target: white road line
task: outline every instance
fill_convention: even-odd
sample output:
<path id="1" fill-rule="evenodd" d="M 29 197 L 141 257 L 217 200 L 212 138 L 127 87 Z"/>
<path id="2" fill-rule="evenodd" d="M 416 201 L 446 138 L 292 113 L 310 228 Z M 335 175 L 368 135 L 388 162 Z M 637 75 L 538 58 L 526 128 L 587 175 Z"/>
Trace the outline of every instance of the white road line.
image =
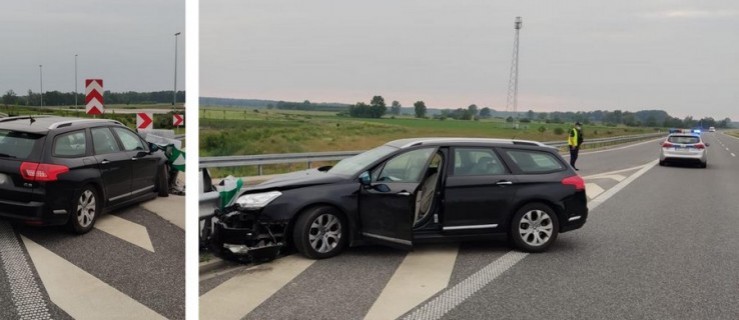
<path id="1" fill-rule="evenodd" d="M 47 304 L 40 288 L 37 282 L 19 241 L 12 226 L 7 221 L 0 221 L 0 259 L 2 263 L 2 267 L 5 271 L 10 288 L 11 300 L 16 310 L 16 314 L 19 319 L 51 319 Z"/>
<path id="2" fill-rule="evenodd" d="M 418 248 L 408 254 L 393 275 L 367 314 L 364 319 L 395 319 L 447 287 L 453 271 L 458 252 L 458 244 Z"/>
<path id="3" fill-rule="evenodd" d="M 725 151 L 730 151 L 729 148 L 724 148 L 727 150 Z"/>
<path id="4" fill-rule="evenodd" d="M 218 319 L 241 319 L 256 308 L 281 288 L 286 285 L 316 261 L 297 255 L 291 255 L 276 260 L 268 264 L 256 266 L 247 270 L 244 274 L 233 277 L 222 284 L 201 296 L 199 300 L 199 313 L 201 319 L 209 319 L 216 315 Z"/>
<path id="5" fill-rule="evenodd" d="M 616 181 L 619 182 L 623 181 L 626 177 L 622 175 L 617 175 L 615 174 L 611 175 L 607 175 L 597 174 L 599 175 L 594 175 L 587 178 L 590 179 L 611 179 Z"/>
<path id="6" fill-rule="evenodd" d="M 52 302 L 62 309 L 74 319 L 167 319 L 151 309 L 81 269 L 26 237 L 21 237 Z"/>
<path id="7" fill-rule="evenodd" d="M 183 196 L 171 195 L 168 197 L 158 197 L 155 199 L 141 203 L 141 207 L 158 215 L 175 225 L 184 230 L 185 228 L 185 199 Z"/>
<path id="8" fill-rule="evenodd" d="M 731 153 L 732 157 L 736 157 L 737 156 L 733 153 Z"/>
<path id="9" fill-rule="evenodd" d="M 441 319 L 444 315 L 490 283 L 507 270 L 526 257 L 529 254 L 515 251 L 511 251 L 453 287 L 446 290 L 434 298 L 428 301 L 406 317 L 405 319 Z M 610 198 L 656 165 L 659 161 L 655 160 L 643 166 L 638 172 L 637 172 L 604 193 L 592 201 L 588 202 L 588 207 L 591 211 Z"/>
<path id="10" fill-rule="evenodd" d="M 107 214 L 100 217 L 95 224 L 95 228 L 128 242 L 152 252 L 155 252 L 146 227 L 111 214 Z"/>
<path id="11" fill-rule="evenodd" d="M 421 320 L 440 319 L 447 313 L 470 297 L 478 291 L 494 280 L 507 270 L 526 257 L 529 254 L 515 251 L 510 251 L 501 257 L 453 287 L 428 302 L 403 319 L 412 320 L 417 319 Z"/>
<path id="12" fill-rule="evenodd" d="M 656 165 L 657 165 L 658 161 L 659 160 L 655 160 L 645 165 L 642 169 L 641 169 L 613 187 L 608 190 L 595 199 L 588 202 L 588 207 L 590 211 L 594 209 L 620 191 L 627 186 L 636 179 L 645 173 Z"/>
<path id="13" fill-rule="evenodd" d="M 593 199 L 605 191 L 605 190 L 596 184 L 594 183 L 586 183 L 586 195 L 587 195 L 589 199 Z"/>

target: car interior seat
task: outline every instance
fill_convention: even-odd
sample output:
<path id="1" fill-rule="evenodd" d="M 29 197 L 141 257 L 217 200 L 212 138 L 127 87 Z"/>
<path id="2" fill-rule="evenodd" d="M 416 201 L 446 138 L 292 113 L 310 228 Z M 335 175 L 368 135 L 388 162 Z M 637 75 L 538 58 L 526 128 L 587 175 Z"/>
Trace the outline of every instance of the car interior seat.
<path id="1" fill-rule="evenodd" d="M 416 195 L 416 202 L 414 220 L 414 226 L 416 226 L 427 217 L 432 210 L 439 178 L 439 169 L 431 166 L 427 171 L 424 179 L 421 184 L 421 187 Z M 439 168 L 443 167 L 442 160 L 439 163 Z"/>

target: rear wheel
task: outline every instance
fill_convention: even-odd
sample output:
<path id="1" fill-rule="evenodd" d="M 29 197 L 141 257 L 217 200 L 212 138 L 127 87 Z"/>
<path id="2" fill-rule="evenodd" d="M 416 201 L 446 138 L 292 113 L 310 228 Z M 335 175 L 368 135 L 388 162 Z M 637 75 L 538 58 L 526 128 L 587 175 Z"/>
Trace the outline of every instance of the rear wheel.
<path id="1" fill-rule="evenodd" d="M 74 233 L 83 234 L 88 232 L 92 229 L 97 218 L 101 213 L 103 199 L 99 197 L 97 190 L 89 185 L 84 187 L 83 187 L 75 199 L 72 207 L 73 210 L 68 222 L 68 226 Z"/>
<path id="2" fill-rule="evenodd" d="M 524 206 L 515 213 L 510 230 L 510 235 L 513 243 L 518 249 L 528 252 L 544 252 L 556 239 L 558 234 L 559 228 L 558 218 L 554 212 L 549 206 L 539 203 L 532 203 Z"/>
<path id="3" fill-rule="evenodd" d="M 707 162 L 703 163 L 701 163 L 700 166 L 702 168 L 707 168 Z"/>
<path id="4" fill-rule="evenodd" d="M 296 248 L 299 252 L 307 257 L 314 259 L 320 259 L 332 257 L 340 253 L 346 247 L 347 239 L 347 225 L 343 216 L 337 209 L 327 206 L 320 206 L 308 210 L 302 213 L 298 218 L 293 229 L 293 241 Z"/>
<path id="5" fill-rule="evenodd" d="M 663 160 L 659 161 L 659 165 L 661 166 L 665 166 L 666 165 L 665 161 L 661 161 Z"/>

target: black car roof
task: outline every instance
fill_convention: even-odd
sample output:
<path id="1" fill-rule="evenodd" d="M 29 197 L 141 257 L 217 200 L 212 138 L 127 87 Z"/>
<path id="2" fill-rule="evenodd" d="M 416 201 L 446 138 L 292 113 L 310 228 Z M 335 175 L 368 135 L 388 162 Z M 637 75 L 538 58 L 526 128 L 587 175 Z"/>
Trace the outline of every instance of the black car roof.
<path id="1" fill-rule="evenodd" d="M 540 142 L 526 140 L 508 139 L 476 138 L 443 137 L 425 137 L 423 138 L 415 138 L 401 139 L 388 142 L 387 145 L 401 149 L 421 145 L 431 145 L 435 146 L 448 145 L 467 145 L 471 144 L 486 145 L 522 145 L 552 148 L 552 147 Z"/>
<path id="2" fill-rule="evenodd" d="M 43 134 L 47 133 L 51 130 L 58 128 L 77 126 L 85 124 L 107 123 L 112 124 L 122 125 L 120 122 L 108 119 L 90 119 L 70 117 L 50 116 L 39 115 L 37 116 L 20 116 L 16 117 L 0 118 L 0 129 Z"/>

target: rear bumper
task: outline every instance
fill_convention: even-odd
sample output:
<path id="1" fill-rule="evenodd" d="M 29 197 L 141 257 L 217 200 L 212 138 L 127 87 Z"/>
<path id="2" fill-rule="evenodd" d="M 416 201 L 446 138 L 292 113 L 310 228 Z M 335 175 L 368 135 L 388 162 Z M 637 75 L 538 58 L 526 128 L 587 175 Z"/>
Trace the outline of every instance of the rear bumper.
<path id="1" fill-rule="evenodd" d="M 679 162 L 677 161 L 692 162 L 697 162 L 706 163 L 706 153 L 705 151 L 698 153 L 686 153 L 676 152 L 662 151 L 660 155 L 660 161 L 672 161 Z"/>
<path id="2" fill-rule="evenodd" d="M 581 228 L 585 223 L 587 221 L 589 210 L 587 206 L 587 200 L 585 192 L 581 191 L 574 196 L 569 198 L 564 201 L 564 214 L 560 216 L 560 232 L 565 232 Z"/>
<path id="3" fill-rule="evenodd" d="M 35 225 L 59 225 L 64 224 L 67 222 L 69 215 L 68 210 L 52 210 L 47 207 L 45 203 L 33 201 L 25 203 L 23 202 L 16 202 L 4 200 L 0 200 L 0 217 L 9 219 L 18 220 Z"/>

